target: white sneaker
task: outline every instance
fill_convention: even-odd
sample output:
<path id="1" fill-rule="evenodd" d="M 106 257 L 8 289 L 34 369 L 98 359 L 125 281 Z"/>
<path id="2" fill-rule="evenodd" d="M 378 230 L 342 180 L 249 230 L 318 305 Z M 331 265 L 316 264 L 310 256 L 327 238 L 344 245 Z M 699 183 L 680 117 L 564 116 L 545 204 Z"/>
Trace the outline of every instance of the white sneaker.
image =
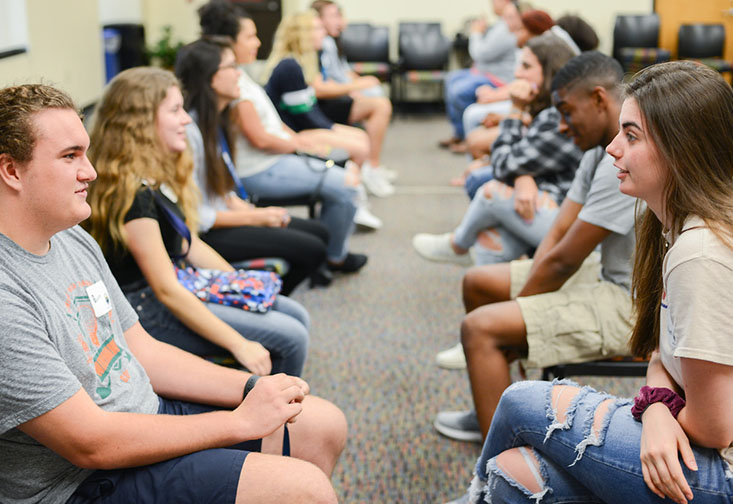
<path id="1" fill-rule="evenodd" d="M 363 204 L 358 206 L 353 220 L 355 224 L 372 229 L 377 230 L 381 228 L 383 224 L 381 220 L 373 214 L 371 212 L 366 205 Z"/>
<path id="2" fill-rule="evenodd" d="M 398 177 L 398 172 L 395 170 L 389 169 L 382 165 L 381 164 L 375 167 L 371 165 L 370 161 L 365 161 L 363 165 L 362 164 L 362 169 L 366 167 L 371 170 L 376 174 L 387 180 L 389 182 L 394 182 Z"/>
<path id="3" fill-rule="evenodd" d="M 423 257 L 429 260 L 439 262 L 450 262 L 465 266 L 470 266 L 474 263 L 468 253 L 460 255 L 455 253 L 451 245 L 451 233 L 447 233 L 439 235 L 422 233 L 413 236 L 413 246 L 418 253 Z"/>
<path id="4" fill-rule="evenodd" d="M 362 164 L 361 177 L 363 183 L 369 191 L 369 192 L 378 197 L 386 197 L 394 194 L 395 190 L 391 183 L 374 168 L 373 168 L 367 163 Z"/>
<path id="5" fill-rule="evenodd" d="M 462 344 L 458 342 L 458 344 L 446 350 L 439 352 L 436 356 L 436 362 L 439 367 L 455 370 L 464 369 L 467 367 L 465 355 L 463 349 Z"/>

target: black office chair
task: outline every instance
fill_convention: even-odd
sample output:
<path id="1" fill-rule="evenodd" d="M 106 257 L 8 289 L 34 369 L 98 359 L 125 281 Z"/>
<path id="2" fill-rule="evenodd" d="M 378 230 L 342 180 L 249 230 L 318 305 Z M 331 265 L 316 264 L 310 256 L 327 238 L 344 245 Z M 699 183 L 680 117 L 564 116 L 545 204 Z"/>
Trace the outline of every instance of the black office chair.
<path id="1" fill-rule="evenodd" d="M 632 357 L 616 357 L 609 359 L 576 363 L 564 364 L 560 364 L 543 368 L 542 373 L 542 380 L 550 380 L 554 378 L 562 379 L 571 376 L 602 376 L 625 377 L 645 377 L 648 365 L 648 360 Z"/>
<path id="2" fill-rule="evenodd" d="M 725 27 L 721 24 L 682 24 L 678 33 L 678 59 L 690 59 L 698 61 L 712 68 L 721 73 L 728 72 L 733 72 L 733 63 L 722 58 L 725 45 Z"/>
<path id="3" fill-rule="evenodd" d="M 614 29 L 613 50 L 613 57 L 617 59 L 626 73 L 634 73 L 645 67 L 658 63 L 669 61 L 671 57 L 670 51 L 658 47 L 660 23 L 657 13 L 645 15 L 620 15 L 616 17 Z"/>
<path id="4" fill-rule="evenodd" d="M 441 22 L 401 22 L 399 25 L 398 44 L 399 59 L 395 68 L 396 99 L 400 104 L 404 103 L 406 95 L 406 87 L 408 83 L 419 84 L 438 85 L 441 91 L 439 100 L 442 100 L 442 88 L 452 45 L 452 41 L 442 34 Z"/>
<path id="5" fill-rule="evenodd" d="M 389 82 L 391 78 L 392 68 L 389 56 L 389 28 L 385 26 L 377 26 L 366 23 L 354 23 L 347 26 L 339 38 L 345 56 L 353 71 L 360 75 L 372 75 L 384 82 Z"/>

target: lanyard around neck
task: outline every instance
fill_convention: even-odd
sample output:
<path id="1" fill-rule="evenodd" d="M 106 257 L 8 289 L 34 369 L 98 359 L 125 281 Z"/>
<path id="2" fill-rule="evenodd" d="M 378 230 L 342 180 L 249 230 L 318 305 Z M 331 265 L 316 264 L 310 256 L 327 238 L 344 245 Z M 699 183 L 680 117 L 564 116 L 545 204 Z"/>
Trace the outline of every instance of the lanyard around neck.
<path id="1" fill-rule="evenodd" d="M 172 210 L 168 207 L 162 195 L 150 188 L 158 207 L 162 212 L 173 228 L 181 237 L 187 241 L 188 247 L 184 253 L 180 254 L 169 254 L 172 260 L 177 261 L 184 259 L 190 250 L 191 240 L 191 233 L 184 221 Z"/>
<path id="2" fill-rule="evenodd" d="M 236 169 L 232 160 L 230 151 L 226 137 L 222 128 L 219 128 L 219 142 L 222 158 L 234 182 L 238 196 L 244 200 L 248 200 L 248 195 L 245 189 L 236 173 Z"/>

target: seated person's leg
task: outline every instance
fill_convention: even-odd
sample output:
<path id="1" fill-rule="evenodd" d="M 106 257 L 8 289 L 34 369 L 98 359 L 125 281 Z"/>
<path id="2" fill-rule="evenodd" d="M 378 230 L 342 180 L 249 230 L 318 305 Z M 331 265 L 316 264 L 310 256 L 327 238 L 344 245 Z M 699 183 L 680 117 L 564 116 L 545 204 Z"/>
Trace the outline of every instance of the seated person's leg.
<path id="1" fill-rule="evenodd" d="M 288 428 L 290 440 L 291 456 L 300 459 L 308 461 L 319 467 L 329 478 L 346 443 L 347 433 L 347 425 L 346 420 L 341 410 L 328 401 L 316 396 L 306 396 L 303 402 L 303 409 L 293 423 L 288 424 Z M 283 428 L 280 428 L 271 435 L 264 438 L 262 444 L 262 452 L 277 455 L 282 453 Z"/>
<path id="2" fill-rule="evenodd" d="M 361 96 L 355 96 L 349 117 L 349 125 L 364 121 L 364 127 L 369 138 L 370 148 L 368 160 L 373 168 L 381 166 L 381 152 L 385 134 L 392 115 L 392 106 L 390 101 L 385 98 L 377 98 Z"/>
<path id="3" fill-rule="evenodd" d="M 511 383 L 509 368 L 511 362 L 525 353 L 527 348 L 525 323 L 517 301 L 507 301 L 478 307 L 465 316 L 461 326 L 461 340 L 466 358 L 474 403 L 482 435 L 485 437 L 502 393 Z"/>
<path id="4" fill-rule="evenodd" d="M 493 180 L 493 168 L 489 163 L 484 163 L 483 166 L 471 171 L 466 177 L 465 183 L 464 183 L 466 192 L 469 198 L 473 199 L 480 188 L 489 181 Z"/>
<path id="5" fill-rule="evenodd" d="M 271 374 L 284 373 L 295 376 L 301 376 L 307 355 L 309 340 L 308 329 L 309 321 L 307 311 L 295 301 L 279 294 L 271 310 L 266 313 L 252 313 L 238 308 L 211 303 L 207 303 L 207 307 L 219 318 L 225 322 L 249 340 L 258 342 L 270 351 L 272 363 L 272 369 Z"/>
<path id="6" fill-rule="evenodd" d="M 463 124 L 464 130 L 467 135 L 472 131 L 482 125 L 484 120 L 488 114 L 507 115 L 511 109 L 511 101 L 501 101 L 503 102 L 489 103 L 473 103 L 467 107 L 463 114 Z"/>
<path id="7" fill-rule="evenodd" d="M 490 265 L 473 267 L 467 271 L 463 278 L 462 284 L 463 302 L 467 314 L 480 306 L 503 301 L 508 301 L 510 297 L 511 280 L 509 263 L 500 263 Z"/>
<path id="8" fill-rule="evenodd" d="M 491 153 L 491 147 L 499 135 L 500 130 L 499 127 L 486 128 L 484 127 L 479 127 L 467 134 L 466 138 L 467 148 L 473 159 L 478 159 L 486 155 Z"/>

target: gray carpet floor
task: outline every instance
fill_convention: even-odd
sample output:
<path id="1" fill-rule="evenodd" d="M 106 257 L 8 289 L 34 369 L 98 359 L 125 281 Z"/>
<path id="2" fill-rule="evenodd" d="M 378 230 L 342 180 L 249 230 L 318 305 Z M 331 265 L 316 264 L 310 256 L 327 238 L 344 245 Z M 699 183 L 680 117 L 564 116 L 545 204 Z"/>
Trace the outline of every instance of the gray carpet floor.
<path id="1" fill-rule="evenodd" d="M 448 122 L 440 115 L 413 115 L 395 118 L 389 130 L 383 153 L 383 162 L 400 173 L 396 194 L 385 199 L 371 198 L 372 209 L 385 223 L 380 231 L 356 233 L 351 240 L 351 250 L 369 254 L 369 263 L 359 274 L 339 277 L 326 289 L 299 288 L 292 296 L 308 308 L 312 318 L 311 347 L 304 375 L 314 393 L 332 401 L 344 411 L 349 422 L 349 440 L 332 480 L 341 502 L 420 503 L 446 502 L 464 493 L 481 446 L 452 441 L 439 435 L 432 426 L 435 414 L 442 409 L 467 409 L 472 404 L 466 371 L 447 371 L 434 366 L 435 353 L 456 343 L 462 314 L 460 289 L 463 267 L 422 260 L 411 247 L 412 236 L 419 232 L 448 232 L 458 224 L 469 202 L 462 190 L 448 185 L 448 180 L 465 168 L 466 158 L 437 148 L 437 140 L 450 135 Z M 582 378 L 577 381 L 620 395 L 633 395 L 642 383 L 639 379 Z"/>

